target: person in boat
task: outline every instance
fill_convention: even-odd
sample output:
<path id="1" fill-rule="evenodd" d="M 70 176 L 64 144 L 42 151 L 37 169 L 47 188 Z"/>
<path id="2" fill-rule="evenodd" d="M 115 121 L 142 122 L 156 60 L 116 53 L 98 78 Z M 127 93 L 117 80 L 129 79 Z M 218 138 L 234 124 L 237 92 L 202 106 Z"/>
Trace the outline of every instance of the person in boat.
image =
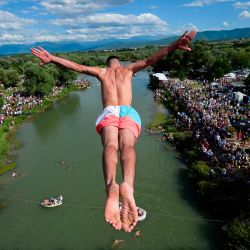
<path id="1" fill-rule="evenodd" d="M 138 208 L 137 211 L 138 216 L 143 216 L 144 213 L 142 209 L 140 208 Z"/>
<path id="2" fill-rule="evenodd" d="M 43 204 L 46 205 L 51 205 L 51 203 L 49 199 L 45 198 L 43 201 Z"/>
<path id="3" fill-rule="evenodd" d="M 134 74 L 141 70 L 154 64 L 170 53 L 178 49 L 186 51 L 191 51 L 189 44 L 196 34 L 194 30 L 189 33 L 186 32 L 176 41 L 170 45 L 163 48 L 149 58 L 129 64 L 128 66 L 124 67 L 117 56 L 110 56 L 106 61 L 106 68 L 86 66 L 52 55 L 41 47 L 31 49 L 32 54 L 41 60 L 42 64 L 53 63 L 81 73 L 96 77 L 101 82 L 101 87 L 103 110 L 97 119 L 96 124 L 96 130 L 101 135 L 101 139 L 103 146 L 103 166 L 106 189 L 106 201 L 104 215 L 106 222 L 110 224 L 117 230 L 123 229 L 127 232 L 131 232 L 137 223 L 138 217 L 134 195 L 134 183 L 136 163 L 136 157 L 135 146 L 141 130 L 141 120 L 139 115 L 135 109 L 131 107 L 132 99 L 132 78 Z M 123 176 L 123 181 L 119 186 L 116 181 L 116 175 L 118 160 L 118 151 L 120 151 L 120 159 Z M 119 196 L 122 202 L 122 212 L 120 216 L 119 203 Z"/>

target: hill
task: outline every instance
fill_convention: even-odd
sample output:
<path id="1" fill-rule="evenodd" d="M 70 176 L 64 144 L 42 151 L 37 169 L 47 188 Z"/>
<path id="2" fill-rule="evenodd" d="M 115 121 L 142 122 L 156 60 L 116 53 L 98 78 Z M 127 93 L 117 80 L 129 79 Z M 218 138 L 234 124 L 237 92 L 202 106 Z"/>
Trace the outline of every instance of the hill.
<path id="1" fill-rule="evenodd" d="M 147 36 L 149 37 L 136 37 L 129 39 L 109 39 L 97 41 L 89 42 L 79 42 L 81 41 L 73 42 L 60 42 L 54 43 L 50 42 L 46 42 L 31 44 L 16 44 L 4 45 L 0 46 L 0 55 L 10 55 L 24 53 L 29 53 L 30 48 L 36 46 L 41 46 L 45 48 L 51 52 L 59 52 L 80 51 L 99 50 L 110 49 L 114 49 L 134 47 L 140 47 L 154 45 L 163 45 L 168 44 L 175 40 L 178 36 L 173 36 L 165 38 L 153 37 Z M 250 38 L 250 28 L 244 28 L 240 29 L 226 30 L 214 31 L 210 31 L 198 32 L 195 40 L 219 41 L 224 40 L 230 40 L 237 39 Z"/>

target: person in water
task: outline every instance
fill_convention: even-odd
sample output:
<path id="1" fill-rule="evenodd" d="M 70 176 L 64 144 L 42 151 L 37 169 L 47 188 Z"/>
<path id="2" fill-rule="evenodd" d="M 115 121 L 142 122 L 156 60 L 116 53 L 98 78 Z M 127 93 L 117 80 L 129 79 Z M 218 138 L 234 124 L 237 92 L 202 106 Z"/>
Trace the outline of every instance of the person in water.
<path id="1" fill-rule="evenodd" d="M 132 78 L 134 74 L 143 69 L 154 64 L 165 56 L 177 49 L 187 51 L 191 51 L 189 44 L 196 34 L 195 30 L 190 33 L 186 32 L 176 41 L 169 46 L 163 48 L 149 58 L 132 63 L 125 67 L 121 65 L 118 57 L 114 56 L 110 56 L 106 62 L 106 68 L 86 66 L 52 55 L 41 47 L 31 49 L 32 54 L 41 60 L 42 64 L 52 63 L 63 66 L 74 71 L 96 77 L 101 82 L 101 87 L 103 110 L 97 119 L 96 124 L 96 130 L 101 135 L 101 139 L 103 146 L 103 153 L 102 157 L 103 167 L 106 189 L 106 201 L 104 215 L 106 222 L 110 224 L 117 230 L 123 229 L 127 232 L 131 232 L 137 223 L 138 216 L 134 196 L 134 183 L 136 164 L 136 158 L 135 145 L 141 131 L 141 120 L 139 115 L 135 109 L 131 107 L 132 99 Z M 116 181 L 116 175 L 118 160 L 118 151 L 120 151 L 120 160 L 122 169 L 123 181 L 119 186 Z M 120 196 L 122 204 L 122 211 L 120 216 L 119 201 Z"/>

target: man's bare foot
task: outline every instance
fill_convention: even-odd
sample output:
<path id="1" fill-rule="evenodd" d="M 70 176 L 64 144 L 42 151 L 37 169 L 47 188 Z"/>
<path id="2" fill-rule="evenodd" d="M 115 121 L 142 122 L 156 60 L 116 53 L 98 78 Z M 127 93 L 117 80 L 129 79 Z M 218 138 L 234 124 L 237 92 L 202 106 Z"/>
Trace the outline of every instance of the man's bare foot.
<path id="1" fill-rule="evenodd" d="M 105 211 L 104 214 L 106 222 L 112 225 L 116 230 L 120 230 L 122 227 L 122 223 L 120 218 L 119 199 L 119 185 L 115 183 L 114 184 L 110 184 L 106 189 L 107 198 L 106 199 Z"/>
<path id="2" fill-rule="evenodd" d="M 122 226 L 126 233 L 127 232 L 131 232 L 137 223 L 137 222 L 138 217 L 137 210 L 133 194 L 133 187 L 131 186 L 127 183 L 123 182 L 120 186 L 120 195 L 122 203 L 122 209 L 121 216 Z"/>

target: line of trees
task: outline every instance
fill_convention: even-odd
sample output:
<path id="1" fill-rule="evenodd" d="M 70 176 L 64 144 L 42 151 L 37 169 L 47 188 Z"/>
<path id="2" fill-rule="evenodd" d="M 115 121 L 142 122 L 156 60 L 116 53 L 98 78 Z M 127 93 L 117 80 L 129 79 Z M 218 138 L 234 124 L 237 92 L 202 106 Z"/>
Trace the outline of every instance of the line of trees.
<path id="1" fill-rule="evenodd" d="M 192 78 L 201 78 L 211 80 L 219 78 L 228 73 L 232 70 L 241 70 L 246 68 L 250 68 L 250 46 L 248 42 L 243 48 L 242 43 L 231 42 L 219 43 L 208 43 L 205 41 L 196 41 L 192 46 L 192 53 L 186 53 L 182 51 L 176 51 L 167 57 L 157 63 L 154 67 L 154 71 L 160 72 L 165 70 L 169 71 L 173 76 L 181 78 L 191 77 Z"/>
<path id="2" fill-rule="evenodd" d="M 158 72 L 165 71 L 169 71 L 172 76 L 182 78 L 191 77 L 212 80 L 220 77 L 234 69 L 239 69 L 250 68 L 250 41 L 244 41 L 208 43 L 205 41 L 197 41 L 192 45 L 192 53 L 187 53 L 179 50 L 172 53 L 154 65 L 153 70 Z M 78 75 L 74 72 L 51 64 L 43 66 L 39 66 L 39 60 L 31 55 L 28 54 L 24 55 L 18 55 L 10 57 L 0 57 L 0 83 L 4 84 L 5 88 L 18 86 L 16 85 L 21 82 L 27 95 L 38 95 L 43 96 L 48 94 L 55 85 L 68 85 Z M 147 58 L 160 48 L 156 46 L 147 46 L 147 47 L 135 49 L 121 49 L 114 51 L 100 51 L 82 52 L 62 53 L 57 55 L 68 59 L 78 63 L 90 66 L 104 66 L 107 57 L 111 55 L 118 55 L 122 61 L 135 61 Z M 249 86 L 249 77 L 245 82 Z"/>
<path id="3" fill-rule="evenodd" d="M 0 58 L 0 81 L 4 86 L 6 88 L 11 87 L 15 87 L 21 83 L 24 90 L 27 95 L 31 95 L 44 96 L 50 93 L 52 89 L 55 85 L 68 85 L 71 81 L 75 79 L 77 74 L 74 72 L 51 64 L 44 66 L 39 66 L 38 60 L 28 55 L 21 55 L 23 56 L 18 56 L 6 58 Z"/>

